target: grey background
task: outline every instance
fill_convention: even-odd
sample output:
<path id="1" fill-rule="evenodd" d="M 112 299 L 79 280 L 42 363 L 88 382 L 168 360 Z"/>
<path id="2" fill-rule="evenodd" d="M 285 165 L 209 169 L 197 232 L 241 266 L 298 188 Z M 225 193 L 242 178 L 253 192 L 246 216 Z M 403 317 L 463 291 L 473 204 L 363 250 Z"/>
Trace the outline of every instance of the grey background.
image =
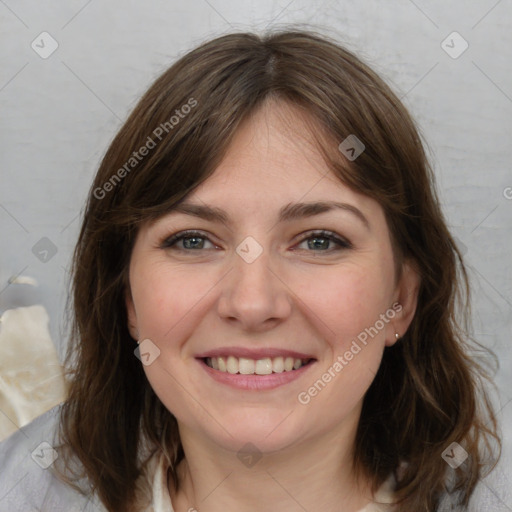
<path id="1" fill-rule="evenodd" d="M 42 303 L 50 313 L 50 332 L 62 359 L 66 343 L 63 318 L 71 253 L 78 233 L 81 209 L 99 161 L 118 128 L 150 83 L 179 56 L 206 39 L 234 30 L 262 30 L 269 26 L 298 23 L 320 28 L 360 55 L 392 85 L 416 119 L 429 146 L 429 153 L 437 176 L 441 201 L 450 227 L 465 254 L 474 290 L 473 318 L 476 338 L 497 353 L 501 366 L 495 380 L 500 392 L 495 398 L 503 426 L 506 464 L 510 465 L 512 449 L 512 378 L 510 349 L 512 330 L 512 277 L 511 252 L 512 200 L 511 144 L 512 92 L 512 4 L 511 0 L 453 1 L 372 0 L 356 1 L 261 0 L 256 3 L 221 0 L 158 1 L 144 2 L 112 0 L 107 3 L 96 0 L 48 1 L 0 0 L 0 106 L 0 173 L 0 311 L 17 306 Z M 467 41 L 469 48 L 456 59 L 447 54 L 441 43 L 455 30 Z M 46 30 L 60 45 L 53 54 L 44 60 L 30 46 Z M 37 258 L 32 249 L 45 236 L 50 240 L 58 252 L 45 262 Z M 7 284 L 10 277 L 21 273 L 37 278 L 40 287 Z M 454 51 L 463 47 L 447 38 Z"/>

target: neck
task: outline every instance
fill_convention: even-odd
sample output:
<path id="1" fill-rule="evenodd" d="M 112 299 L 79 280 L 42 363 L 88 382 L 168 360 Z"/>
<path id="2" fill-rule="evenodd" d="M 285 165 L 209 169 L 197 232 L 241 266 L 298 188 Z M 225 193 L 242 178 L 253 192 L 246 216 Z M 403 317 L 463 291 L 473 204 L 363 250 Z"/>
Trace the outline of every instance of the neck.
<path id="1" fill-rule="evenodd" d="M 357 421 L 347 421 L 335 432 L 331 431 L 271 453 L 264 453 L 254 465 L 249 459 L 245 466 L 237 456 L 237 452 L 223 449 L 180 425 L 180 433 L 186 458 L 178 466 L 180 488 L 177 493 L 170 482 L 169 491 L 175 512 L 223 512 L 230 509 L 239 512 L 252 512 L 256 510 L 274 510 L 278 507 L 281 512 L 302 512 L 306 510 L 321 510 L 325 512 L 357 512 L 366 506 L 371 500 L 369 481 L 355 478 L 352 471 L 352 460 Z"/>

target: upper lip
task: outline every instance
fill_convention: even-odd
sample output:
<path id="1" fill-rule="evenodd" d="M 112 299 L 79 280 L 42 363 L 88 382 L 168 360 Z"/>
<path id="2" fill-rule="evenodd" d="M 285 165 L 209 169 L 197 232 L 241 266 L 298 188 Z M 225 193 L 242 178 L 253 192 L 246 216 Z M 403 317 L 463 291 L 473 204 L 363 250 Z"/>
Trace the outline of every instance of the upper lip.
<path id="1" fill-rule="evenodd" d="M 295 359 L 316 359 L 311 355 L 286 349 L 270 348 L 261 348 L 227 347 L 221 347 L 201 353 L 196 356 L 198 358 L 226 357 L 231 356 L 238 358 L 244 358 L 256 360 L 267 358 L 284 357 L 292 357 Z"/>

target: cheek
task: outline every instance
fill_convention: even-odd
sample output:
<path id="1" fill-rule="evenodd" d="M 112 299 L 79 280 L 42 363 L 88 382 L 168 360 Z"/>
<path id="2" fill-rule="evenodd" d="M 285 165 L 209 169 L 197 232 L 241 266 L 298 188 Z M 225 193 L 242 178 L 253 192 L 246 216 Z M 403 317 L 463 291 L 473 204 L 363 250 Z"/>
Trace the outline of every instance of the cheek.
<path id="1" fill-rule="evenodd" d="M 326 338 L 330 340 L 333 348 L 340 349 L 353 338 L 366 329 L 374 325 L 379 318 L 390 306 L 392 279 L 392 274 L 379 264 L 369 265 L 363 263 L 347 265 L 337 271 L 327 269 L 323 276 L 319 274 L 311 275 L 300 284 L 300 291 L 298 295 L 304 303 L 315 315 L 309 315 L 317 319 L 316 323 Z"/>
<path id="2" fill-rule="evenodd" d="M 134 267 L 133 278 L 131 282 L 133 298 L 137 314 L 137 320 L 141 334 L 148 338 L 163 341 L 170 336 L 170 331 L 188 315 L 192 313 L 198 302 L 207 292 L 211 284 L 197 273 L 187 271 L 180 272 L 180 269 L 172 268 L 168 265 L 156 263 L 139 268 Z"/>
<path id="3" fill-rule="evenodd" d="M 312 280 L 308 286 L 304 286 L 305 301 L 316 314 L 316 326 L 328 344 L 327 350 L 309 384 L 298 398 L 300 403 L 313 408 L 317 411 L 331 411 L 330 416 L 326 416 L 324 429 L 331 428 L 344 418 L 348 411 L 352 411 L 362 399 L 378 371 L 381 362 L 387 325 L 380 318 L 389 309 L 391 274 L 388 278 L 378 265 L 374 267 L 347 267 L 337 275 L 332 274 L 328 286 L 322 288 Z"/>
<path id="4" fill-rule="evenodd" d="M 181 421 L 192 421 L 188 394 L 183 392 L 183 386 L 179 384 L 187 380 L 187 371 L 182 359 L 182 348 L 197 324 L 198 315 L 203 304 L 201 300 L 211 287 L 203 275 L 198 272 L 193 272 L 157 262 L 150 264 L 146 260 L 145 265 L 134 266 L 131 281 L 132 295 L 137 314 L 137 320 L 141 339 L 150 339 L 156 346 L 160 352 L 151 364 L 142 367 L 153 390 L 167 408 Z"/>

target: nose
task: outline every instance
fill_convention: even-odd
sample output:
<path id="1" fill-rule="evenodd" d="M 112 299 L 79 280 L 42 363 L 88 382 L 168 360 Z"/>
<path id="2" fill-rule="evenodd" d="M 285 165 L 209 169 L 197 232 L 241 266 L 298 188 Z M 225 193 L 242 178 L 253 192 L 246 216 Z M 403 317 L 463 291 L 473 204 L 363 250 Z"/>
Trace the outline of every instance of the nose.
<path id="1" fill-rule="evenodd" d="M 250 263 L 235 253 L 233 268 L 222 282 L 223 289 L 218 301 L 218 314 L 224 320 L 238 325 L 242 330 L 259 332 L 274 327 L 289 316 L 292 308 L 291 297 L 289 289 L 277 270 L 270 263 L 269 251 L 265 249 L 261 255 Z"/>

